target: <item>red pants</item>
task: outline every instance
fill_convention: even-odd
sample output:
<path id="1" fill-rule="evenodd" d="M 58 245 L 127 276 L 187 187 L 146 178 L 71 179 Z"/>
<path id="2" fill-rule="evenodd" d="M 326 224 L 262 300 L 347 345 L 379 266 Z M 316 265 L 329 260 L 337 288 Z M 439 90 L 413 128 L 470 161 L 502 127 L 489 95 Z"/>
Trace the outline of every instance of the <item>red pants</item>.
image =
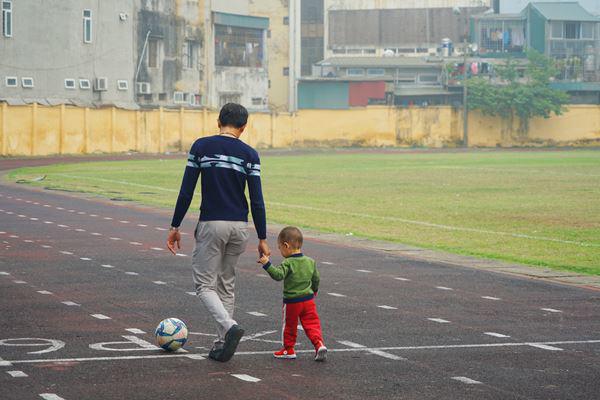
<path id="1" fill-rule="evenodd" d="M 285 349 L 293 348 L 296 342 L 298 319 L 299 319 L 306 334 L 314 346 L 317 346 L 322 340 L 321 326 L 314 299 L 311 299 L 303 302 L 293 303 L 284 303 L 283 308 L 283 316 L 285 324 L 283 331 L 283 344 Z"/>

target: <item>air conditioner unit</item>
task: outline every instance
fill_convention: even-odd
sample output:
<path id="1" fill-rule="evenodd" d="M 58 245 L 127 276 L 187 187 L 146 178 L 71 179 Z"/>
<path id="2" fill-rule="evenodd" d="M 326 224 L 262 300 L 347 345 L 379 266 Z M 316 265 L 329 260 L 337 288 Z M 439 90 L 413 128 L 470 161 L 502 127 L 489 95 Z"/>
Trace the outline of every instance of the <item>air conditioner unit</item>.
<path id="1" fill-rule="evenodd" d="M 106 77 L 102 77 L 100 78 L 96 78 L 94 84 L 94 90 L 97 91 L 107 91 L 107 79 Z"/>
<path id="2" fill-rule="evenodd" d="M 146 82 L 138 82 L 137 85 L 137 90 L 138 94 L 151 94 L 151 87 L 150 83 Z"/>

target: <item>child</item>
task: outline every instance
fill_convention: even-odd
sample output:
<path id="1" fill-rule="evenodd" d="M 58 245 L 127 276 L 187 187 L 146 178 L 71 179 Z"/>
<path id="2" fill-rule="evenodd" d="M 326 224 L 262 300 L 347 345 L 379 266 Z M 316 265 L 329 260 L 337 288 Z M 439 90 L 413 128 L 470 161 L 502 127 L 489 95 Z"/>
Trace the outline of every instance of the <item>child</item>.
<path id="1" fill-rule="evenodd" d="M 314 260 L 302 254 L 301 249 L 303 242 L 303 237 L 301 232 L 298 228 L 289 226 L 283 229 L 278 236 L 278 248 L 285 259 L 279 267 L 271 264 L 267 255 L 263 255 L 258 261 L 274 280 L 279 281 L 284 280 L 284 297 L 283 301 L 285 324 L 283 332 L 283 349 L 273 353 L 275 358 L 286 359 L 296 359 L 294 348 L 296 342 L 298 318 L 299 319 L 307 336 L 315 347 L 315 361 L 325 361 L 327 353 L 327 349 L 323 343 L 319 318 L 314 300 L 318 290 L 320 277 Z"/>

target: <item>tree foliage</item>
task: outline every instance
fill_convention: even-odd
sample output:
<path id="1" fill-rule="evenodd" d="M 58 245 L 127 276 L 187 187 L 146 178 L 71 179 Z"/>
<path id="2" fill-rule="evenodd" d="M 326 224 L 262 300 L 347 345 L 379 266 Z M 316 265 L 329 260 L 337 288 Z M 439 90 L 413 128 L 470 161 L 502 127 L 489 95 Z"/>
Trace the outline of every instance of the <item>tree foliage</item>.
<path id="1" fill-rule="evenodd" d="M 489 79 L 478 77 L 472 78 L 467 81 L 468 93 L 468 108 L 479 110 L 485 115 L 496 116 L 507 119 L 511 122 L 516 115 L 520 122 L 520 131 L 525 134 L 528 129 L 530 120 L 534 117 L 541 117 L 548 118 L 553 114 L 560 115 L 564 110 L 564 106 L 569 100 L 567 93 L 549 87 L 550 79 L 558 73 L 552 60 L 536 51 L 527 52 L 528 63 L 521 79 L 516 61 L 509 58 L 504 65 L 496 66 L 496 72 L 499 79 L 497 83 L 492 83 Z"/>

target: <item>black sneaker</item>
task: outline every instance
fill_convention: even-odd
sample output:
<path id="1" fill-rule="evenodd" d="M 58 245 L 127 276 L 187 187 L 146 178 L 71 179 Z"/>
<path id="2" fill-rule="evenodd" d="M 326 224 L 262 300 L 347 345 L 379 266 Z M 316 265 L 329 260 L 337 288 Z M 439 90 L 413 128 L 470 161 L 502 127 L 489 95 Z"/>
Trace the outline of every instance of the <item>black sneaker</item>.
<path id="1" fill-rule="evenodd" d="M 212 348 L 209 353 L 208 356 L 209 358 L 217 361 L 221 361 L 222 353 L 223 353 L 223 349 L 219 348 Z"/>
<path id="2" fill-rule="evenodd" d="M 223 347 L 218 356 L 215 360 L 223 362 L 227 362 L 232 358 L 243 335 L 244 331 L 240 326 L 236 324 L 231 327 L 227 332 L 225 336 L 225 341 Z"/>

